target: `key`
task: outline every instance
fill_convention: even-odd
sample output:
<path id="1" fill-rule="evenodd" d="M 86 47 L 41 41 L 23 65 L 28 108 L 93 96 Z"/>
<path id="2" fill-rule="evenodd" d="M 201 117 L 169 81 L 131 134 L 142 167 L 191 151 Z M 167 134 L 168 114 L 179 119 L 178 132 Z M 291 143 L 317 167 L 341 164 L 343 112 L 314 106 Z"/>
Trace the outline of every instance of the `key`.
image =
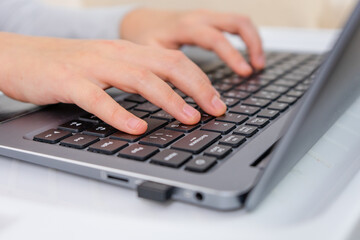
<path id="1" fill-rule="evenodd" d="M 222 96 L 231 98 L 244 99 L 248 98 L 250 95 L 250 93 L 244 92 L 242 91 L 232 90 L 228 92 L 222 94 Z"/>
<path id="2" fill-rule="evenodd" d="M 279 111 L 273 110 L 264 109 L 264 111 L 263 109 L 260 113 L 259 112 L 257 116 L 259 117 L 271 119 L 272 120 L 279 116 Z"/>
<path id="3" fill-rule="evenodd" d="M 238 76 L 234 76 L 232 77 L 226 78 L 222 80 L 222 84 L 223 83 L 234 85 L 237 85 L 243 82 L 244 80 L 244 79 Z"/>
<path id="4" fill-rule="evenodd" d="M 149 116 L 149 113 L 141 111 L 133 110 L 129 111 L 136 116 L 140 118 L 144 118 Z"/>
<path id="5" fill-rule="evenodd" d="M 140 144 L 150 145 L 157 146 L 162 148 L 166 147 L 184 135 L 183 133 L 169 130 L 164 129 L 160 129 L 149 135 L 143 138 L 140 142 Z"/>
<path id="6" fill-rule="evenodd" d="M 270 104 L 270 100 L 255 98 L 251 97 L 253 98 L 249 98 L 243 102 L 241 103 L 244 105 L 259 107 L 265 107 Z"/>
<path id="7" fill-rule="evenodd" d="M 273 110 L 281 111 L 281 112 L 286 110 L 287 109 L 289 105 L 285 103 L 273 102 L 272 104 L 268 106 L 268 109 Z"/>
<path id="8" fill-rule="evenodd" d="M 242 135 L 247 137 L 251 137 L 252 136 L 258 131 L 257 127 L 253 126 L 240 126 L 240 127 L 236 129 L 233 133 L 235 134 Z"/>
<path id="9" fill-rule="evenodd" d="M 200 122 L 202 123 L 206 123 L 213 119 L 214 119 L 214 117 L 202 111 L 200 111 L 201 115 L 201 116 Z"/>
<path id="10" fill-rule="evenodd" d="M 171 123 L 166 126 L 165 128 L 168 129 L 176 131 L 185 132 L 190 132 L 194 130 L 200 126 L 198 125 L 186 125 L 178 121 L 175 121 Z"/>
<path id="11" fill-rule="evenodd" d="M 181 91 L 182 90 L 176 89 L 174 90 L 180 97 L 185 98 L 186 96 L 186 94 Z"/>
<path id="12" fill-rule="evenodd" d="M 160 110 L 160 108 L 153 104 L 149 102 L 148 102 L 140 104 L 136 108 L 135 106 L 135 110 L 148 112 L 150 113 L 154 113 Z"/>
<path id="13" fill-rule="evenodd" d="M 259 77 L 254 77 L 248 80 L 247 81 L 248 84 L 257 85 L 262 87 L 267 85 L 271 82 L 270 81 Z"/>
<path id="14" fill-rule="evenodd" d="M 223 83 L 215 83 L 213 86 L 214 88 L 220 92 L 225 92 L 229 90 L 234 86 L 229 84 Z"/>
<path id="15" fill-rule="evenodd" d="M 72 120 L 74 121 L 70 121 L 59 126 L 58 128 L 62 130 L 74 132 L 80 132 L 82 131 L 89 126 L 90 126 L 90 124 L 83 121 L 77 120 Z"/>
<path id="16" fill-rule="evenodd" d="M 141 135 L 133 135 L 122 132 L 117 132 L 110 136 L 110 138 L 115 139 L 122 140 L 130 142 L 134 142 L 137 141 L 141 138 L 154 131 L 163 126 L 167 123 L 167 121 L 156 119 L 148 118 L 143 119 L 148 123 L 148 127 L 145 133 Z"/>
<path id="17" fill-rule="evenodd" d="M 273 92 L 264 91 L 260 91 L 254 95 L 253 96 L 257 98 L 260 98 L 269 100 L 273 100 L 277 99 L 280 95 L 280 94 Z"/>
<path id="18" fill-rule="evenodd" d="M 281 86 L 271 85 L 269 86 L 268 86 L 265 88 L 264 89 L 265 91 L 274 92 L 282 94 L 288 91 L 290 89 L 287 87 Z"/>
<path id="19" fill-rule="evenodd" d="M 237 147 L 239 146 L 246 141 L 246 138 L 244 136 L 230 135 L 226 135 L 228 136 L 224 136 L 219 142 L 219 144 L 226 145 L 228 145 L 232 147 Z"/>
<path id="20" fill-rule="evenodd" d="M 300 98 L 304 93 L 305 92 L 300 91 L 293 90 L 289 91 L 286 95 L 292 97 Z"/>
<path id="21" fill-rule="evenodd" d="M 297 100 L 297 98 L 288 96 L 283 96 L 281 97 L 277 100 L 277 101 L 281 103 L 292 104 L 296 102 Z"/>
<path id="22" fill-rule="evenodd" d="M 152 146 L 148 146 L 139 144 L 133 144 L 123 149 L 119 152 L 118 156 L 121 157 L 132 159 L 140 161 L 144 161 L 146 160 L 156 153 L 159 152 L 158 148 Z"/>
<path id="23" fill-rule="evenodd" d="M 205 125 L 201 128 L 203 130 L 215 132 L 218 132 L 222 134 L 226 134 L 230 132 L 231 130 L 235 128 L 235 124 L 225 122 L 221 122 L 213 120 Z"/>
<path id="24" fill-rule="evenodd" d="M 202 173 L 207 171 L 211 168 L 216 164 L 216 158 L 212 157 L 202 156 L 198 156 L 200 157 L 195 158 L 188 162 L 185 166 L 185 170 Z"/>
<path id="25" fill-rule="evenodd" d="M 80 134 L 76 134 L 72 136 L 61 141 L 59 145 L 64 146 L 79 149 L 83 149 L 96 142 L 100 139 L 96 138 L 98 137 L 86 135 Z"/>
<path id="26" fill-rule="evenodd" d="M 244 91 L 245 92 L 254 93 L 258 91 L 261 87 L 262 86 L 248 84 L 246 83 L 242 84 L 240 86 L 236 87 L 236 90 Z"/>
<path id="27" fill-rule="evenodd" d="M 309 87 L 309 85 L 300 84 L 296 86 L 295 88 L 296 89 L 294 90 L 301 91 L 305 92 Z"/>
<path id="28" fill-rule="evenodd" d="M 240 101 L 240 100 L 233 98 L 231 98 L 221 97 L 221 99 L 227 106 L 228 107 L 232 107 L 239 103 Z"/>
<path id="29" fill-rule="evenodd" d="M 84 115 L 79 117 L 79 120 L 84 121 L 90 122 L 96 124 L 100 123 L 101 122 L 102 122 L 98 117 L 92 114 L 88 113 Z"/>
<path id="30" fill-rule="evenodd" d="M 187 97 L 184 99 L 186 103 L 189 103 L 196 104 L 195 100 L 194 99 L 190 97 Z"/>
<path id="31" fill-rule="evenodd" d="M 230 146 L 226 146 L 220 145 L 214 144 L 216 145 L 211 146 L 204 151 L 204 155 L 215 157 L 218 159 L 224 158 L 227 155 L 232 151 L 232 148 Z"/>
<path id="32" fill-rule="evenodd" d="M 129 145 L 128 144 L 128 143 L 124 141 L 122 141 L 111 139 L 104 139 L 100 141 L 90 146 L 89 145 L 88 151 L 104 154 L 108 155 L 112 155 L 114 154 L 123 148 Z"/>
<path id="33" fill-rule="evenodd" d="M 151 163 L 157 164 L 174 168 L 178 168 L 182 165 L 192 157 L 192 154 L 185 152 L 172 149 L 164 149 L 166 150 L 162 151 L 151 158 Z"/>
<path id="34" fill-rule="evenodd" d="M 278 85 L 276 86 L 280 86 L 291 87 L 289 88 L 293 87 L 298 84 L 298 82 L 289 80 L 281 79 L 277 80 L 272 84 Z"/>
<path id="35" fill-rule="evenodd" d="M 255 126 L 261 128 L 265 126 L 269 123 L 269 120 L 265 118 L 260 118 L 256 117 L 256 118 L 251 119 L 246 122 L 245 124 L 248 125 Z"/>
<path id="36" fill-rule="evenodd" d="M 194 153 L 198 153 L 200 152 L 220 138 L 221 134 L 217 133 L 205 131 L 197 130 L 187 135 L 183 138 L 176 142 L 172 145 L 172 148 L 185 151 Z"/>
<path id="37" fill-rule="evenodd" d="M 127 110 L 129 110 L 135 107 L 136 105 L 137 107 L 137 104 L 133 102 L 123 101 L 119 101 L 118 103 L 124 108 Z"/>
<path id="38" fill-rule="evenodd" d="M 57 143 L 66 138 L 72 135 L 71 132 L 60 130 L 55 129 L 51 129 L 34 136 L 33 140 L 46 143 L 53 144 Z"/>
<path id="39" fill-rule="evenodd" d="M 105 124 L 98 124 L 100 125 L 95 125 L 90 128 L 85 130 L 83 133 L 84 134 L 92 135 L 104 138 L 117 131 L 117 130 L 109 125 Z"/>
<path id="40" fill-rule="evenodd" d="M 126 98 L 125 97 L 125 101 L 129 101 L 137 103 L 141 103 L 139 104 L 147 102 L 147 100 L 141 96 L 139 95 L 134 94 L 130 96 Z"/>
<path id="41" fill-rule="evenodd" d="M 225 115 L 218 117 L 215 119 L 216 121 L 227 122 L 233 123 L 238 125 L 246 121 L 248 118 L 247 116 L 233 113 L 225 113 Z"/>
<path id="42" fill-rule="evenodd" d="M 172 121 L 176 119 L 168 113 L 163 110 L 160 111 L 152 115 L 151 118 L 155 118 L 164 120 L 168 121 Z"/>
<path id="43" fill-rule="evenodd" d="M 234 107 L 229 110 L 230 112 L 242 114 L 252 116 L 261 110 L 259 109 L 261 108 L 255 107 L 254 107 L 242 105 L 238 104 L 240 105 L 238 105 Z"/>

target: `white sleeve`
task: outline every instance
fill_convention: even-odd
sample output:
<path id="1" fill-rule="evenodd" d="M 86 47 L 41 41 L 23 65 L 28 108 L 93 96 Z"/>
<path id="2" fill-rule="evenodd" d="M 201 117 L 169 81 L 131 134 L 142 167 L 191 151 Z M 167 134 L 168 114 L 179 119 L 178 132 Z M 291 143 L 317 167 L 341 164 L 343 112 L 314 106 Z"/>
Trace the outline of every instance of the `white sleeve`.
<path id="1" fill-rule="evenodd" d="M 37 36 L 44 36 L 68 38 L 89 39 L 113 39 L 120 38 L 120 25 L 122 20 L 125 15 L 136 7 L 135 5 L 106 8 L 82 9 L 74 9 L 50 6 L 40 3 L 35 0 L 0 0 L 0 31 L 17 33 L 21 34 Z"/>

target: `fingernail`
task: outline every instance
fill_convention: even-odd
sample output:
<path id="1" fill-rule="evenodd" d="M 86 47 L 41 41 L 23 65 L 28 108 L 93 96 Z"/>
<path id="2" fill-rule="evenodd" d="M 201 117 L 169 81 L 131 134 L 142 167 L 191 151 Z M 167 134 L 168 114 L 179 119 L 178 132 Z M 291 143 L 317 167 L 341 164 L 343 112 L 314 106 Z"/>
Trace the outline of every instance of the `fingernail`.
<path id="1" fill-rule="evenodd" d="M 265 57 L 262 55 L 258 57 L 257 60 L 258 65 L 263 66 L 265 66 Z"/>
<path id="2" fill-rule="evenodd" d="M 186 115 L 191 118 L 197 117 L 196 116 L 198 113 L 198 111 L 191 106 L 187 104 L 185 104 L 183 108 L 183 111 L 185 114 Z"/>
<path id="3" fill-rule="evenodd" d="M 252 69 L 248 64 L 244 63 L 240 63 L 240 68 L 245 72 L 247 73 L 245 74 L 251 74 L 252 73 Z"/>
<path id="4" fill-rule="evenodd" d="M 211 102 L 213 106 L 215 109 L 224 110 L 226 107 L 225 103 L 217 96 L 215 95 L 212 100 Z"/>
<path id="5" fill-rule="evenodd" d="M 142 122 L 144 121 L 136 118 L 130 118 L 128 121 L 127 126 L 128 124 L 128 127 L 134 130 L 136 130 L 140 128 L 144 123 Z"/>

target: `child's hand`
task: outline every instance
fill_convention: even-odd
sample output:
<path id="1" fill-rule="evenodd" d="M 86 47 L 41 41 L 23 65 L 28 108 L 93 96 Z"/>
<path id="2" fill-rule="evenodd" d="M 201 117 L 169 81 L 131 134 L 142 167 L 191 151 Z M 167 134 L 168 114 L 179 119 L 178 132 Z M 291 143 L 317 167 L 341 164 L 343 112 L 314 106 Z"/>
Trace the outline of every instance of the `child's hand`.
<path id="1" fill-rule="evenodd" d="M 180 51 L 143 46 L 122 40 L 107 41 L 101 40 L 70 40 L 50 38 L 28 37 L 14 34 L 0 33 L 0 90 L 10 97 L 23 101 L 37 104 L 68 103 L 74 103 L 87 111 L 96 115 L 107 123 L 122 131 L 134 134 L 141 134 L 146 130 L 147 126 L 145 122 L 127 111 L 116 102 L 103 90 L 112 86 L 127 92 L 138 93 L 156 105 L 162 108 L 184 124 L 193 124 L 199 121 L 200 117 L 199 112 L 185 102 L 164 80 L 171 82 L 178 88 L 196 101 L 200 107 L 210 114 L 217 116 L 222 115 L 226 109 L 225 104 L 219 99 L 219 95 L 203 72 Z"/>
<path id="2" fill-rule="evenodd" d="M 207 10 L 187 11 L 180 12 L 178 11 L 166 11 L 147 9 L 138 9 L 129 13 L 124 19 L 121 28 L 121 34 L 122 38 L 136 43 L 173 49 L 177 49 L 184 44 L 197 45 L 206 49 L 212 50 L 218 54 L 235 72 L 241 75 L 248 75 L 253 71 L 240 54 L 227 40 L 222 33 L 224 31 L 240 35 L 247 46 L 252 66 L 257 69 L 263 69 L 265 62 L 260 38 L 255 27 L 247 17 L 235 14 L 228 14 L 212 12 Z"/>

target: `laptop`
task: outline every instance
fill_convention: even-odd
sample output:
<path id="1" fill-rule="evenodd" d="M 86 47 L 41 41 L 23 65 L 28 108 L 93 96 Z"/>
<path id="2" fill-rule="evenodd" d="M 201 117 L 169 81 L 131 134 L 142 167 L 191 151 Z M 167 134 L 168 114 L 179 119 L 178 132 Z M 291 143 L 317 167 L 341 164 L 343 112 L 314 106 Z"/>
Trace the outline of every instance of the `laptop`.
<path id="1" fill-rule="evenodd" d="M 250 211 L 255 208 L 302 157 L 343 113 L 360 94 L 360 71 L 357 64 L 360 59 L 360 49 L 357 44 L 360 40 L 360 4 L 358 4 L 350 17 L 332 51 L 324 55 L 277 52 L 266 52 L 267 64 L 266 69 L 247 78 L 238 76 L 216 58 L 210 58 L 199 64 L 221 95 L 228 108 L 225 116 L 213 117 L 200 110 L 202 114 L 201 121 L 197 124 L 189 126 L 176 121 L 173 117 L 138 95 L 130 94 L 114 89 L 106 90 L 120 105 L 148 122 L 148 129 L 145 134 L 138 136 L 131 135 L 118 131 L 91 114 L 86 112 L 74 105 L 60 104 L 42 107 L 17 102 L 0 95 L 0 155 L 6 156 L 136 190 L 138 197 L 161 202 L 175 200 L 219 210 L 231 210 L 244 208 Z M 190 104 L 197 107 L 194 101 L 179 90 L 173 89 Z"/>

